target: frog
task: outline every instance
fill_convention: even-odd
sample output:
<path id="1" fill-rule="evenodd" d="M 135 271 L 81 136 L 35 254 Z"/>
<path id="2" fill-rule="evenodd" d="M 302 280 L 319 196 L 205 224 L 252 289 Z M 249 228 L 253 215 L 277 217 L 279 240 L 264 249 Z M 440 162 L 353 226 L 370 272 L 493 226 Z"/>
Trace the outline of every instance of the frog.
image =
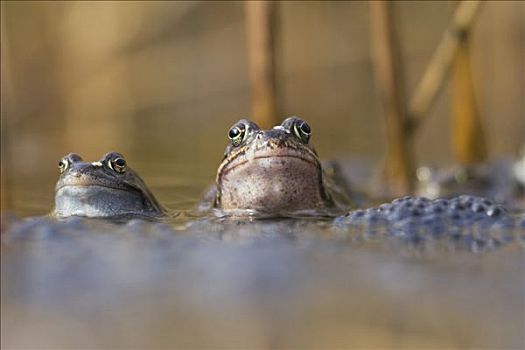
<path id="1" fill-rule="evenodd" d="M 229 141 L 217 171 L 215 182 L 203 203 L 211 203 L 212 207 L 227 215 L 241 215 L 286 216 L 293 213 L 301 213 L 307 215 L 330 215 L 343 212 L 351 206 L 351 197 L 348 183 L 342 180 L 335 163 L 323 168 L 317 152 L 311 143 L 312 129 L 306 121 L 296 116 L 292 116 L 285 119 L 282 123 L 264 131 L 253 121 L 246 119 L 239 120 L 228 131 Z"/>
<path id="2" fill-rule="evenodd" d="M 63 157 L 58 163 L 60 175 L 55 187 L 55 206 L 50 216 L 58 218 L 65 218 L 75 216 L 95 218 L 137 217 L 150 218 L 159 218 L 166 215 L 166 209 L 161 206 L 140 176 L 128 165 L 123 155 L 115 151 L 105 154 L 99 161 L 85 163 L 79 154 L 71 153 Z"/>

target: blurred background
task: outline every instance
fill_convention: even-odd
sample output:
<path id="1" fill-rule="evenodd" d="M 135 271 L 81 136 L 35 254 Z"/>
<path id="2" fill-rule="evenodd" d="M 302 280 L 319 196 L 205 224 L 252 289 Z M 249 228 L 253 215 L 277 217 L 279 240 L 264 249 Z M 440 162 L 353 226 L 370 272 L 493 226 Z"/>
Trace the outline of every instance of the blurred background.
<path id="1" fill-rule="evenodd" d="M 70 152 L 80 153 L 85 160 L 94 161 L 110 150 L 121 151 L 167 206 L 193 204 L 207 184 L 212 182 L 226 144 L 228 128 L 240 118 L 253 116 L 246 2 L 10 2 L 1 3 L 1 74 L 2 210 L 23 214 L 43 214 L 51 209 L 58 159 Z M 355 155 L 379 162 L 385 153 L 385 135 L 382 103 L 375 83 L 370 30 L 370 4 L 366 2 L 276 2 L 273 26 L 273 60 L 276 114 L 281 118 L 295 114 L 307 120 L 313 129 L 313 143 L 322 159 L 345 158 Z M 525 138 L 525 1 L 485 2 L 472 27 L 470 50 L 473 84 L 477 107 L 485 132 L 489 158 L 516 156 Z M 454 12 L 456 2 L 411 2 L 392 2 L 391 8 L 398 41 L 407 98 L 413 93 Z M 451 108 L 449 88 L 446 84 L 415 136 L 413 147 L 416 165 L 444 166 L 455 162 L 450 148 L 450 120 Z"/>

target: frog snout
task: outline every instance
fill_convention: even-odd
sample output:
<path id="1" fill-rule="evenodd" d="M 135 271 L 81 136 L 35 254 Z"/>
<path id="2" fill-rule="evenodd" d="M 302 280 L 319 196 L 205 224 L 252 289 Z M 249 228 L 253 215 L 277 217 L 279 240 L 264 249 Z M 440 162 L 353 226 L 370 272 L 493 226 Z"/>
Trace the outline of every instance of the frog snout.
<path id="1" fill-rule="evenodd" d="M 70 171 L 70 176 L 77 177 L 77 178 L 88 173 L 90 173 L 89 172 L 91 168 L 89 164 L 83 164 L 76 167 Z"/>

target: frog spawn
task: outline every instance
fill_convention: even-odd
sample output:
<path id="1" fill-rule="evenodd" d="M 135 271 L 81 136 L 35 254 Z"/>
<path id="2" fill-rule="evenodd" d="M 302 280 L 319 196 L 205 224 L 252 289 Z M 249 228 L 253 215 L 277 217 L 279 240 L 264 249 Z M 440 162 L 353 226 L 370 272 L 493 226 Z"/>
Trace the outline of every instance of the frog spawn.
<path id="1" fill-rule="evenodd" d="M 416 241 L 432 239 L 446 236 L 451 239 L 462 241 L 466 244 L 482 247 L 495 247 L 514 239 L 514 229 L 525 228 L 525 218 L 514 219 L 506 209 L 486 198 L 467 195 L 463 195 L 449 199 L 438 199 L 432 200 L 422 197 L 402 197 L 376 207 L 351 211 L 345 215 L 335 219 L 334 223 L 337 228 L 364 228 L 366 233 L 370 235 L 384 234 Z"/>

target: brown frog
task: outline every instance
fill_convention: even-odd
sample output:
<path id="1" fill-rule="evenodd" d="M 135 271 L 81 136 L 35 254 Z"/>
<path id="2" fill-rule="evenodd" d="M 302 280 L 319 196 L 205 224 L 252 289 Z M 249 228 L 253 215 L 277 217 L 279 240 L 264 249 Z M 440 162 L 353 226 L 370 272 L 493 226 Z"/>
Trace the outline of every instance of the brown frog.
<path id="1" fill-rule="evenodd" d="M 224 157 L 218 168 L 215 186 L 210 193 L 213 198 L 212 206 L 226 213 L 240 214 L 261 213 L 276 216 L 305 211 L 321 214 L 329 214 L 339 212 L 349 205 L 348 194 L 333 181 L 337 176 L 327 176 L 327 172 L 334 173 L 334 168 L 324 171 L 318 156 L 310 141 L 312 131 L 307 122 L 297 117 L 289 117 L 280 124 L 269 130 L 262 130 L 252 121 L 241 119 L 230 128 L 228 135 L 230 141 L 224 153 Z"/>

